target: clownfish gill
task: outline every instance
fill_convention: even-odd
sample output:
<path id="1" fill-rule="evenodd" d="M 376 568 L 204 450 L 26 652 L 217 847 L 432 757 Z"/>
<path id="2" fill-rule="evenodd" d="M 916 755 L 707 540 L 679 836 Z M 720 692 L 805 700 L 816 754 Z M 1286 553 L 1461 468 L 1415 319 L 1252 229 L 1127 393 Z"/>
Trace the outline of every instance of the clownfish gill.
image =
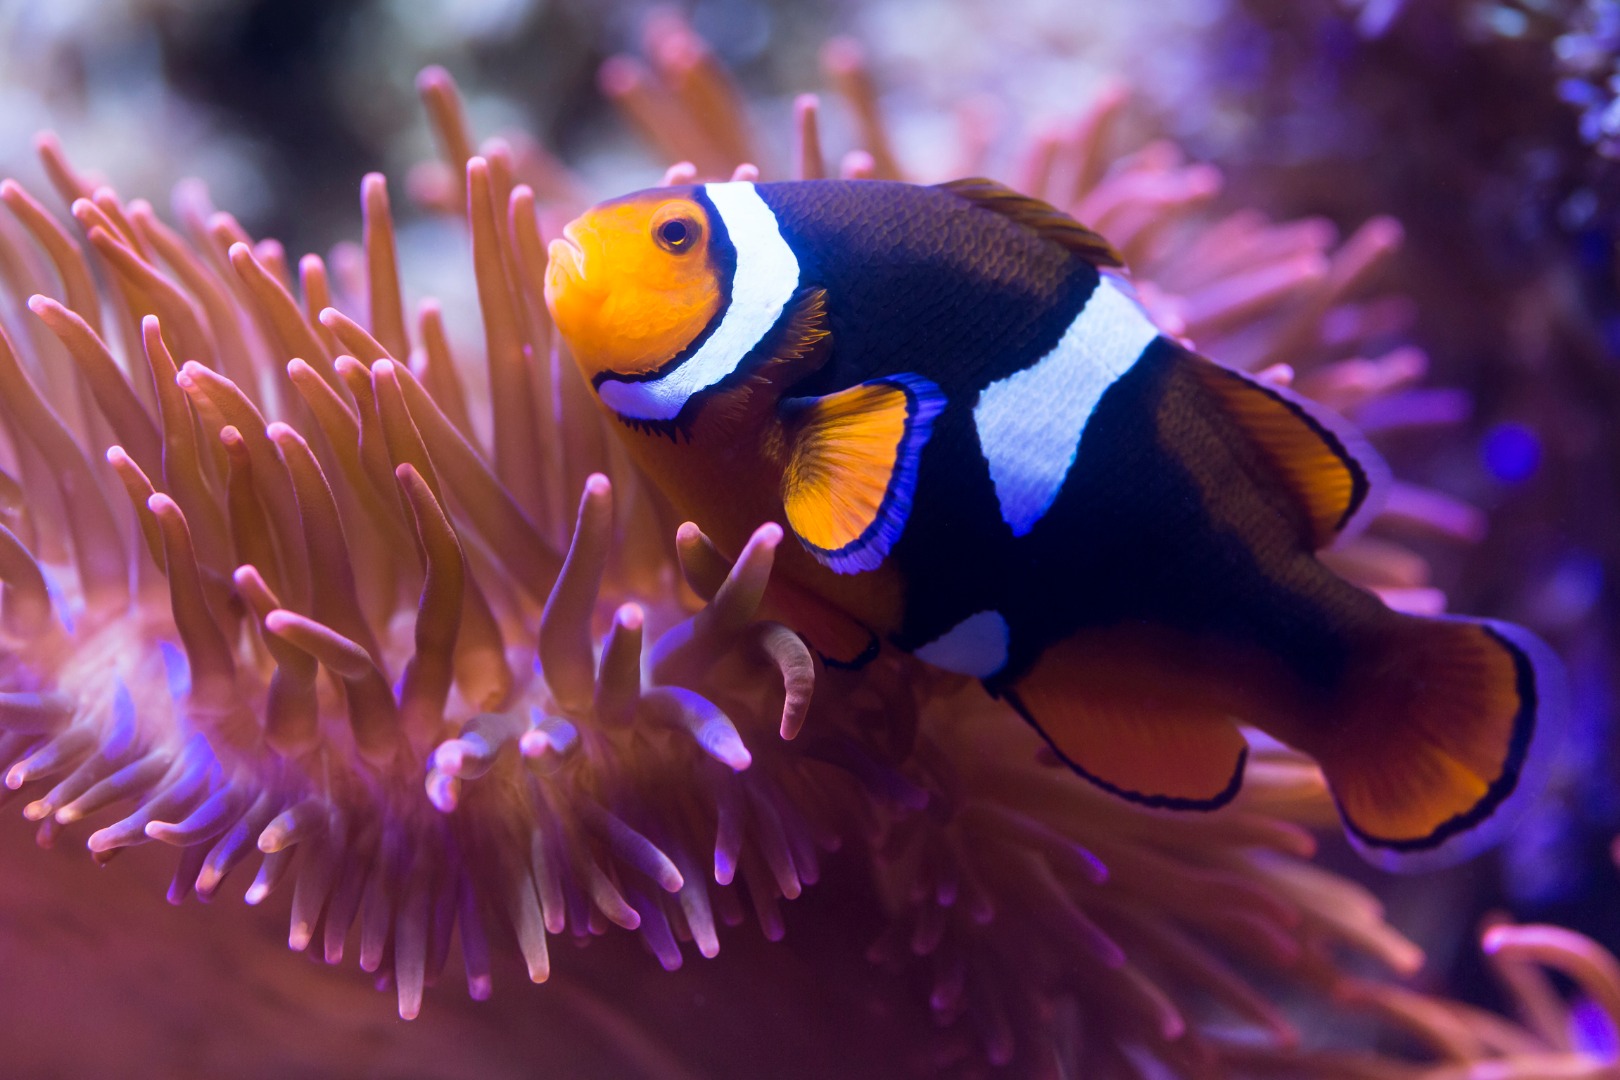
<path id="1" fill-rule="evenodd" d="M 1029 721 L 1071 769 L 1123 798 L 1166 809 L 1215 810 L 1241 788 L 1251 726 L 1316 758 L 1354 845 L 1375 864 L 1400 870 L 1465 858 L 1496 838 L 1537 782 L 1567 708 L 1561 665 L 1544 643 L 1522 628 L 1493 620 L 1402 615 L 1328 569 L 1315 555 L 1372 516 L 1387 479 L 1383 463 L 1345 422 L 1284 390 L 1258 383 L 1164 338 L 1134 299 L 1106 240 L 1054 208 L 985 179 L 927 186 L 875 181 L 730 182 L 642 192 L 587 210 L 554 245 L 545 291 L 556 324 L 633 456 L 676 505 L 733 557 L 760 523 L 782 521 L 799 543 L 782 546 L 777 564 L 786 619 L 833 663 L 851 663 L 876 640 L 975 679 Z M 656 423 L 679 423 L 685 439 L 661 439 Z"/>

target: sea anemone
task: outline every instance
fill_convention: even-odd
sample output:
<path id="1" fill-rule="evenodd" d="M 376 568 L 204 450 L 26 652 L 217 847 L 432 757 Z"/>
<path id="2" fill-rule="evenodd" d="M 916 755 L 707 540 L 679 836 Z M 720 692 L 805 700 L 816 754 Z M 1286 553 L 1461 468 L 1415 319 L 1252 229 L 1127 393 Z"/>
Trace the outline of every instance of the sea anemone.
<path id="1" fill-rule="evenodd" d="M 338 964 L 350 948 L 413 1019 L 457 944 L 470 996 L 488 998 L 509 945 L 537 983 L 552 973 L 551 942 L 633 934 L 667 972 L 718 954 L 727 927 L 751 919 L 771 943 L 788 934 L 788 902 L 828 879 L 839 905 L 808 908 L 832 933 L 826 971 L 858 972 L 859 1030 L 884 1037 L 821 1052 L 879 1075 L 1013 1068 L 1021 1075 L 1483 1076 L 1606 1075 L 1613 1048 L 1571 1043 L 1529 960 L 1567 969 L 1609 1017 L 1620 1017 L 1620 981 L 1602 950 L 1549 929 L 1492 927 L 1485 940 L 1531 1013 L 1525 1027 L 1351 971 L 1351 953 L 1400 976 L 1418 971 L 1423 953 L 1388 924 L 1369 891 L 1310 862 L 1332 807 L 1315 766 L 1285 748 L 1257 741 L 1241 797 L 1217 814 L 1184 817 L 1122 804 L 1056 766 L 1031 730 L 972 684 L 887 652 L 859 673 L 827 668 L 776 614 L 771 567 L 781 528 L 763 525 L 733 563 L 669 511 L 629 466 L 548 324 L 541 296 L 544 224 L 578 185 L 543 151 L 493 139 L 477 155 L 449 75 L 430 69 L 419 81 L 446 160 L 414 172 L 410 189 L 430 205 L 465 213 L 484 336 L 482 369 L 461 366 L 435 301 L 406 317 L 385 180 L 362 182 L 363 243 L 327 261 L 252 239 L 194 183 L 176 190 L 177 227 L 78 173 L 50 136 L 37 149 L 83 241 L 14 180 L 1 184 L 0 277 L 9 302 L 0 325 L 0 634 L 0 763 L 44 847 L 81 830 L 96 862 L 150 841 L 178 849 L 169 901 L 214 897 L 243 862 L 258 860 L 247 902 L 290 892 L 288 945 Z M 1423 375 L 1422 355 L 1397 342 L 1405 306 L 1364 288 L 1400 232 L 1380 218 L 1340 243 L 1325 223 L 1202 216 L 1220 177 L 1159 142 L 1108 165 L 1108 131 L 1125 98 L 1111 91 L 1066 129 L 1035 140 L 1019 183 L 1091 219 L 1126 252 L 1149 310 L 1201 348 L 1375 423 L 1433 423 L 1456 415 L 1452 398 L 1399 396 Z M 757 172 L 742 104 L 700 38 L 666 15 L 649 62 L 611 60 L 603 86 L 681 158 L 669 177 Z M 661 985 L 627 974 L 585 1008 L 641 1072 L 675 1072 L 680 1061 L 785 1074 L 805 1067 L 764 1050 L 694 1045 L 673 1020 L 647 1039 L 628 1017 L 670 1020 Z M 1349 1005 L 1420 1037 L 1409 1054 L 1315 1048 L 1287 1012 L 1299 996 Z M 1337 552 L 1336 565 L 1396 604 L 1435 610 L 1424 561 L 1385 535 Z M 864 148 L 843 158 L 844 175 L 900 175 L 861 53 L 840 41 L 825 56 L 851 102 Z M 1473 537 L 1479 514 L 1432 491 L 1397 487 L 1384 523 Z M 744 949 L 750 968 L 701 984 L 746 1020 L 769 1010 L 752 998 L 776 977 L 770 955 Z M 796 106 L 795 175 L 825 171 L 814 98 Z"/>

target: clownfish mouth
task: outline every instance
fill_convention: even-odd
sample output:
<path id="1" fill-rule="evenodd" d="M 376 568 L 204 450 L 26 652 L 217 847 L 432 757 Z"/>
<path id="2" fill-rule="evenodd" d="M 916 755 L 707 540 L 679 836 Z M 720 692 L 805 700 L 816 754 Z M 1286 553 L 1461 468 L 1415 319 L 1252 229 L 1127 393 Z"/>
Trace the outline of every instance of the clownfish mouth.
<path id="1" fill-rule="evenodd" d="M 548 246 L 548 261 L 551 269 L 575 283 L 584 284 L 585 278 L 584 270 L 585 256 L 583 248 L 572 238 L 565 235 L 552 240 Z M 548 271 L 548 279 L 553 275 Z"/>
<path id="2" fill-rule="evenodd" d="M 548 246 L 548 260 L 544 289 L 546 305 L 554 321 L 561 327 L 579 325 L 600 302 L 599 290 L 592 288 L 585 274 L 586 255 L 583 247 L 572 237 L 565 236 L 553 239 Z"/>
<path id="3" fill-rule="evenodd" d="M 556 305 L 565 291 L 574 302 L 598 298 L 604 291 L 600 280 L 593 285 L 587 273 L 588 264 L 586 239 L 589 233 L 576 218 L 565 226 L 562 235 L 552 240 L 548 246 L 548 266 L 546 276 L 546 292 L 549 305 Z"/>

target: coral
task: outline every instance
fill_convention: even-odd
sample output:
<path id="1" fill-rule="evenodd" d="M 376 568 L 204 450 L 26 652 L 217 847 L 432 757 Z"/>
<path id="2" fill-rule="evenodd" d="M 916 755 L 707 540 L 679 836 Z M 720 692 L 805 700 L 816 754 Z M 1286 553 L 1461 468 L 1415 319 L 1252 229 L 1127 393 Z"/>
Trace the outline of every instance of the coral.
<path id="1" fill-rule="evenodd" d="M 1458 25 L 1458 36 L 1472 43 L 1529 43 L 1544 52 L 1558 78 L 1556 89 L 1558 97 L 1578 111 L 1580 137 L 1599 154 L 1610 159 L 1620 155 L 1620 104 L 1616 98 L 1615 74 L 1620 73 L 1620 11 L 1605 0 L 1474 0 L 1451 5 L 1449 15 Z M 1408 7 L 1405 0 L 1354 0 L 1346 5 L 1354 10 L 1356 30 L 1365 37 L 1376 38 L 1392 32 Z"/>
<path id="2" fill-rule="evenodd" d="M 1553 52 L 1566 78 L 1560 85 L 1561 97 L 1580 110 L 1580 131 L 1583 138 L 1606 157 L 1620 156 L 1620 105 L 1615 96 L 1616 75 L 1620 72 L 1620 13 L 1613 6 L 1587 1 L 1567 16 L 1567 25 L 1552 43 Z"/>
<path id="3" fill-rule="evenodd" d="M 787 934 L 790 902 L 835 873 L 868 889 L 871 906 L 817 916 L 877 934 L 867 955 L 898 986 L 916 983 L 937 1035 L 897 1005 L 892 1043 L 849 1050 L 881 1072 L 976 1074 L 997 1065 L 1028 1075 L 1476 1076 L 1607 1075 L 1613 1048 L 1569 1041 L 1564 1005 L 1534 965 L 1564 969 L 1609 1018 L 1620 1018 L 1620 979 L 1597 946 L 1549 928 L 1492 926 L 1484 943 L 1528 1014 L 1523 1026 L 1387 981 L 1417 971 L 1423 953 L 1386 923 L 1369 891 L 1310 862 L 1332 809 L 1315 766 L 1283 747 L 1257 742 L 1242 796 L 1211 816 L 1179 816 L 1120 804 L 1055 765 L 1023 723 L 968 682 L 887 653 L 859 674 L 825 669 L 774 612 L 770 567 L 781 529 L 763 525 L 733 565 L 665 508 L 626 464 L 545 320 L 542 229 L 579 186 L 543 151 L 493 139 L 476 154 L 453 82 L 432 69 L 419 82 L 445 158 L 412 174 L 411 190 L 430 206 L 466 214 L 484 338 L 482 371 L 457 365 L 437 302 L 405 315 L 386 183 L 362 182 L 363 244 L 328 262 L 252 239 L 194 183 L 176 191 L 177 230 L 145 203 L 88 183 L 49 137 L 39 154 L 83 241 L 15 181 L 1 185 L 0 265 L 10 306 L 0 320 L 0 407 L 7 471 L 0 475 L 0 756 L 43 845 L 80 833 L 98 862 L 149 841 L 178 849 L 171 901 L 214 897 L 243 862 L 258 859 L 248 902 L 291 891 L 289 945 L 337 964 L 357 936 L 359 960 L 414 1018 L 457 939 L 471 996 L 487 997 L 508 941 L 537 982 L 552 972 L 551 940 L 634 934 L 665 970 L 717 954 L 727 927 L 751 918 L 771 942 Z M 1124 98 L 1115 91 L 1025 153 L 1018 183 L 1091 219 L 1127 253 L 1143 301 L 1166 328 L 1227 361 L 1313 394 L 1376 429 L 1452 418 L 1451 398 L 1414 394 L 1424 358 L 1398 342 L 1405 306 L 1366 288 L 1400 231 L 1376 219 L 1341 244 L 1324 223 L 1204 216 L 1220 175 L 1159 142 L 1109 164 L 1108 134 Z M 676 157 L 668 178 L 759 173 L 741 99 L 699 38 L 665 16 L 651 61 L 612 60 L 602 83 Z M 1377 531 L 1337 554 L 1340 568 L 1399 604 L 1430 611 L 1443 601 L 1400 529 L 1473 537 L 1478 513 L 1433 491 L 1397 486 Z M 862 147 L 841 159 L 844 176 L 900 174 L 861 52 L 839 41 L 825 59 L 853 106 Z M 1418 1038 L 1411 1054 L 1308 1045 L 1283 998 L 1328 1000 Z M 816 99 L 796 106 L 795 175 L 825 172 Z M 773 977 L 767 961 L 727 990 L 739 1003 Z M 1354 976 L 1356 954 L 1384 973 Z"/>

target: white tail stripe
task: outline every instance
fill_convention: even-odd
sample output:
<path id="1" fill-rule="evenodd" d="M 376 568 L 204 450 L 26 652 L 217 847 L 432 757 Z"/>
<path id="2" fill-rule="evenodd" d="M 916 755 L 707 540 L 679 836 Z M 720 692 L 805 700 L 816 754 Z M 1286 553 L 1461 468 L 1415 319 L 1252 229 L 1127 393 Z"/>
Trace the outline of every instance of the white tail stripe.
<path id="1" fill-rule="evenodd" d="M 986 610 L 970 616 L 933 641 L 914 650 L 914 655 L 928 663 L 946 670 L 983 679 L 991 677 L 1005 666 L 1008 656 L 1010 631 L 1006 620 L 999 612 Z"/>

